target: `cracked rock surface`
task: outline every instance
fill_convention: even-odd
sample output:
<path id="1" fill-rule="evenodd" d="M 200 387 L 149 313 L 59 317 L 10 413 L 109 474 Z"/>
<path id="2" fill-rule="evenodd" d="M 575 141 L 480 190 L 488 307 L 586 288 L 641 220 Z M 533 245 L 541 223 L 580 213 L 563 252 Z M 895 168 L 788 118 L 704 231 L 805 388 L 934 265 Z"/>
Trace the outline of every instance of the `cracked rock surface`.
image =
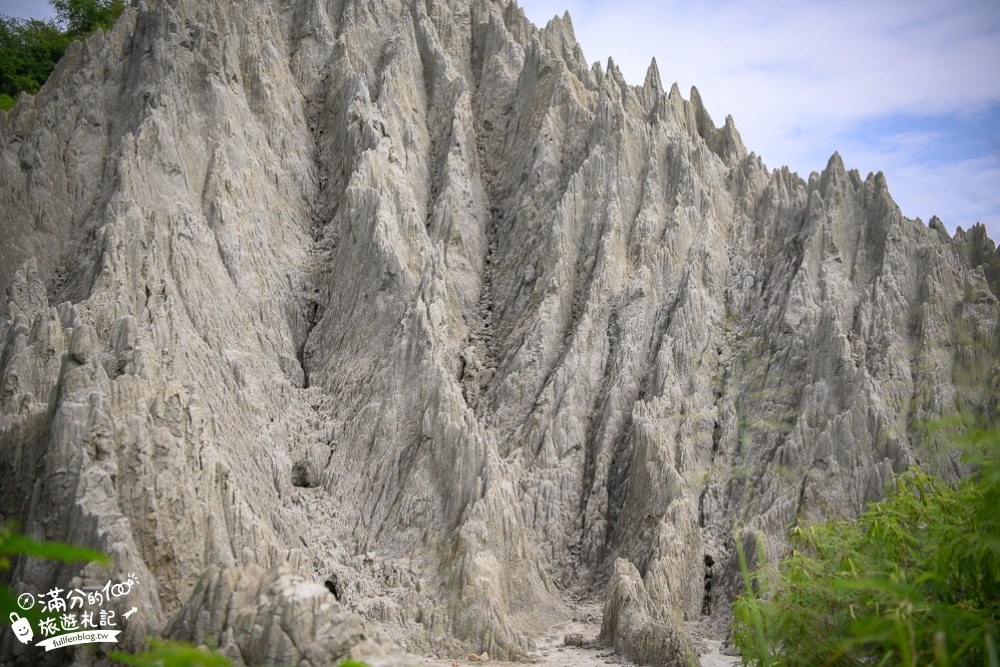
<path id="1" fill-rule="evenodd" d="M 112 555 L 111 576 L 139 575 L 125 647 L 153 634 L 214 641 L 245 664 L 325 664 L 352 654 L 378 664 L 407 664 L 402 651 L 442 658 L 487 653 L 494 661 L 526 658 L 545 629 L 567 621 L 582 598 L 604 609 L 602 636 L 621 654 L 648 664 L 684 664 L 686 624 L 723 628 L 728 598 L 740 590 L 734 535 L 759 535 L 773 556 L 796 517 L 853 516 L 897 473 L 915 462 L 952 475 L 962 472 L 934 420 L 971 412 L 997 419 L 1000 384 L 996 248 L 980 226 L 951 238 L 936 219 L 928 226 L 900 215 L 881 173 L 863 178 L 835 156 L 809 178 L 767 167 L 744 147 L 731 117 L 716 128 L 699 94 L 664 89 L 654 61 L 642 86 L 628 86 L 613 61 L 588 67 L 567 14 L 539 30 L 505 0 L 141 0 L 109 31 L 72 46 L 44 88 L 0 119 L 0 426 L 0 520 L 17 518 L 28 535 L 95 547 Z M 86 586 L 109 576 L 106 570 L 19 560 L 10 574 L 17 590 L 37 593 L 74 580 Z M 15 665 L 66 659 L 24 647 L 7 633 L 0 640 L 0 659 Z"/>

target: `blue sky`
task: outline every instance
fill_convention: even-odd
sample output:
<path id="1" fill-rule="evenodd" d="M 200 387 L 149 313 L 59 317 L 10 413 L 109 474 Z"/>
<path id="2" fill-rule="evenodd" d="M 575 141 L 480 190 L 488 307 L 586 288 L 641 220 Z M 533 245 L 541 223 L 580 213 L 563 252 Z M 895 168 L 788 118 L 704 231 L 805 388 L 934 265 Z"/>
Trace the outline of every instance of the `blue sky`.
<path id="1" fill-rule="evenodd" d="M 54 12 L 48 2 L 41 0 L 0 0 L 0 13 L 11 16 L 24 17 L 49 18 L 54 17 Z"/>
<path id="2" fill-rule="evenodd" d="M 685 96 L 696 85 L 716 125 L 731 113 L 748 149 L 760 155 L 770 168 L 787 165 L 804 177 L 824 167 L 833 151 L 839 151 L 846 165 L 861 172 L 884 171 L 892 194 L 906 216 L 927 221 L 936 214 L 950 230 L 983 221 L 994 240 L 1000 240 L 1000 0 L 839 0 L 835 2 L 802 2 L 795 0 L 702 0 L 698 2 L 664 0 L 520 0 L 529 18 L 539 26 L 568 10 L 587 59 L 604 63 L 612 56 L 630 83 L 641 84 L 650 60 L 655 56 L 665 87 L 677 82 Z M 0 12 L 15 15 L 51 16 L 51 6 L 41 0 L 0 0 Z"/>

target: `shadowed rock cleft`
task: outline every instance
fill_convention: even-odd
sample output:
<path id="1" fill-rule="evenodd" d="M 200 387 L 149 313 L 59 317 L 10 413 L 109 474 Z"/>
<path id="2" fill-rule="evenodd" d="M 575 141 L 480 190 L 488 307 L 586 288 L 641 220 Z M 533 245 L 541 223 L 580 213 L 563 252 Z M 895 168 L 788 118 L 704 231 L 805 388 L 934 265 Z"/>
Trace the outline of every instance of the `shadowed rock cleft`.
<path id="1" fill-rule="evenodd" d="M 111 553 L 113 572 L 134 572 L 143 583 L 120 646 L 136 649 L 150 634 L 217 643 L 236 664 L 414 664 L 431 655 L 526 659 L 583 609 L 603 608 L 601 641 L 636 663 L 681 665 L 697 659 L 688 629 L 724 635 L 729 600 L 742 590 L 734 530 L 755 558 L 777 558 L 794 521 L 855 514 L 912 462 L 957 475 L 945 433 L 924 426 L 965 412 L 996 420 L 1000 406 L 999 264 L 995 245 L 978 226 L 955 235 L 902 216 L 880 174 L 863 179 L 837 156 L 807 181 L 746 151 L 732 118 L 716 128 L 698 91 L 665 90 L 655 64 L 641 87 L 628 85 L 614 63 L 588 64 L 566 16 L 538 29 L 508 0 L 249 0 L 238 8 L 221 0 L 134 2 L 113 29 L 71 46 L 44 89 L 0 117 L 0 508 L 30 533 Z M 10 574 L 18 591 L 102 587 L 107 573 L 79 564 L 49 569 L 18 560 Z M 43 657 L 0 635 L 0 664 L 31 665 Z M 65 661 L 90 664 L 92 656 L 64 648 Z"/>

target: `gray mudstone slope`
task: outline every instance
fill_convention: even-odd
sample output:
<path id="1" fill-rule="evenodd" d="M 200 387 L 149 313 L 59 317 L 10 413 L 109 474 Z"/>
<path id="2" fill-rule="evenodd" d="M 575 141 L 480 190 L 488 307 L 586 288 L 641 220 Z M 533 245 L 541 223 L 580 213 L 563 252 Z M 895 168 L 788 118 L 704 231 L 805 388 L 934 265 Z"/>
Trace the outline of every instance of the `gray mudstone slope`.
<path id="1" fill-rule="evenodd" d="M 744 147 L 731 118 L 716 128 L 697 94 L 663 90 L 655 61 L 641 87 L 627 85 L 614 62 L 588 67 L 567 16 L 537 30 L 515 4 L 496 0 L 140 0 L 110 32 L 73 45 L 41 92 L 0 115 L 0 338 L 0 519 L 19 519 L 28 535 L 92 546 L 113 555 L 111 570 L 19 560 L 9 575 L 19 590 L 35 592 L 137 574 L 125 646 L 154 633 L 201 642 L 208 635 L 238 662 L 321 665 L 352 652 L 392 663 L 386 636 L 413 653 L 525 658 L 537 631 L 566 617 L 578 596 L 607 600 L 603 637 L 621 653 L 651 664 L 685 660 L 684 620 L 724 623 L 727 599 L 737 591 L 734 535 L 759 536 L 775 552 L 795 519 L 854 514 L 897 472 L 916 462 L 957 475 L 954 455 L 928 423 L 960 412 L 998 416 L 997 252 L 981 228 L 955 235 L 901 216 L 880 173 L 863 179 L 837 156 L 806 180 L 785 169 L 771 171 Z M 43 655 L 3 634 L 0 661 L 13 664 L 102 658 L 68 649 Z M 705 595 L 706 554 L 714 584 Z"/>

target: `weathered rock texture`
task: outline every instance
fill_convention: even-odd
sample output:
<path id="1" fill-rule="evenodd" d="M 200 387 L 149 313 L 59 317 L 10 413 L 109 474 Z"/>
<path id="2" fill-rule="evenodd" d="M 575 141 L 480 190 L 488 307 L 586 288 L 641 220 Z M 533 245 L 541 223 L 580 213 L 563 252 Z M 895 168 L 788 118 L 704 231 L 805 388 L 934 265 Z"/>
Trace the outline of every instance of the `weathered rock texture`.
<path id="1" fill-rule="evenodd" d="M 242 635 L 242 610 L 223 624 L 216 589 L 250 571 L 284 565 L 312 581 L 336 576 L 342 601 L 413 651 L 487 651 L 494 659 L 525 656 L 535 631 L 565 614 L 568 591 L 603 595 L 619 557 L 631 564 L 628 579 L 657 618 L 677 621 L 724 613 L 725 604 L 705 605 L 705 553 L 714 558 L 716 602 L 733 592 L 733 526 L 762 531 L 774 546 L 795 517 L 855 513 L 891 475 L 916 461 L 948 469 L 955 460 L 926 422 L 958 412 L 998 413 L 998 303 L 986 279 L 998 256 L 982 232 L 956 235 L 902 217 L 880 174 L 863 180 L 837 157 L 806 181 L 785 169 L 771 171 L 745 150 L 731 119 L 716 129 L 696 92 L 664 91 L 654 62 L 642 87 L 628 86 L 613 63 L 588 67 L 566 16 L 538 31 L 516 5 L 497 0 L 155 0 L 143 0 L 108 33 L 73 46 L 42 91 L 0 116 L 0 285 L 9 294 L 0 328 L 0 518 L 19 518 L 28 534 L 96 546 L 114 555 L 113 573 L 139 572 L 141 610 L 128 625 L 132 640 L 203 617 L 249 660 L 313 660 L 275 629 L 266 647 Z M 105 574 L 22 561 L 12 573 L 18 587 L 28 591 Z M 641 630 L 614 626 L 620 614 L 604 623 L 619 650 L 641 656 Z M 1 649 L 12 661 L 38 661 L 7 634 Z M 346 651 L 347 639 L 316 650 Z M 282 606 L 278 590 L 262 604 Z"/>
<path id="2" fill-rule="evenodd" d="M 368 640 L 363 621 L 358 615 L 345 612 L 323 584 L 309 580 L 287 566 L 280 566 L 266 572 L 255 566 L 222 569 L 212 566 L 204 574 L 184 607 L 165 630 L 165 636 L 194 643 L 210 640 L 235 664 L 262 665 L 299 665 L 303 667 L 320 667 L 332 665 Z"/>
<path id="3" fill-rule="evenodd" d="M 602 625 L 601 639 L 616 650 L 642 665 L 666 666 L 699 664 L 693 648 L 684 635 L 680 619 L 674 617 L 675 610 L 668 606 L 654 604 L 647 593 L 639 572 L 633 564 L 623 559 L 616 559 L 608 588 Z"/>

